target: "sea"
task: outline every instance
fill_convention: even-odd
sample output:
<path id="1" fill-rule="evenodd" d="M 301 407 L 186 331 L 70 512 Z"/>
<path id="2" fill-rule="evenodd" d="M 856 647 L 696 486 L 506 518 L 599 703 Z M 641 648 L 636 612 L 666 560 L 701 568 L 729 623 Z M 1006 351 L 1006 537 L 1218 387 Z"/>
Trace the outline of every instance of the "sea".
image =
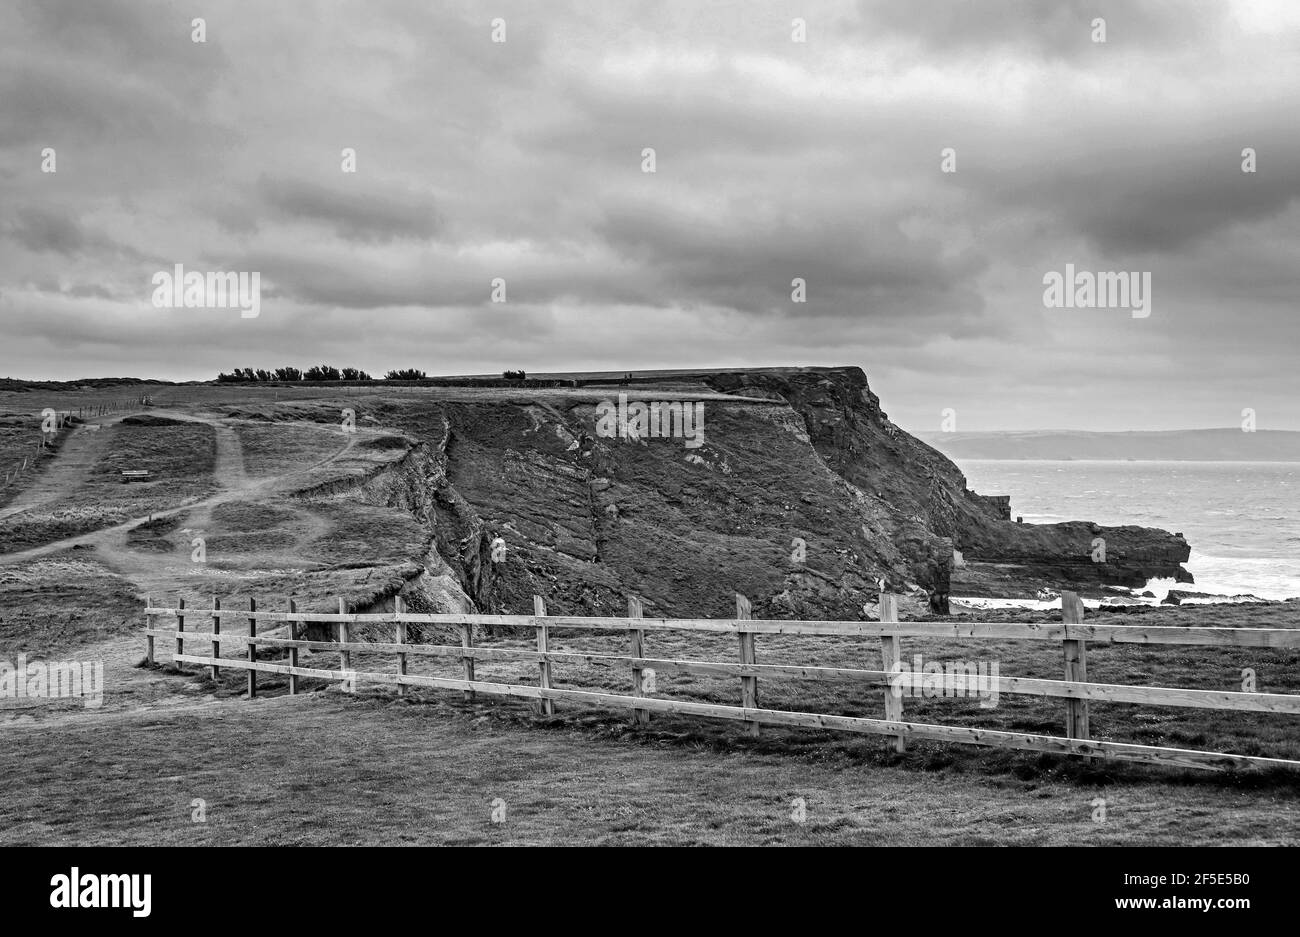
<path id="1" fill-rule="evenodd" d="M 1300 596 L 1300 462 L 1093 461 L 1089 460 L 1048 461 L 962 460 L 957 463 L 967 477 L 969 487 L 981 494 L 1010 494 L 1012 517 L 1021 516 L 1026 523 L 1051 523 L 1069 520 L 1088 520 L 1104 525 L 1141 525 L 1184 533 L 1192 552 L 1185 566 L 1194 576 L 1195 585 L 1179 585 L 1170 580 L 1154 580 L 1138 591 L 1153 591 L 1158 602 L 1171 587 L 1225 596 L 1250 595 L 1267 600 Z"/>

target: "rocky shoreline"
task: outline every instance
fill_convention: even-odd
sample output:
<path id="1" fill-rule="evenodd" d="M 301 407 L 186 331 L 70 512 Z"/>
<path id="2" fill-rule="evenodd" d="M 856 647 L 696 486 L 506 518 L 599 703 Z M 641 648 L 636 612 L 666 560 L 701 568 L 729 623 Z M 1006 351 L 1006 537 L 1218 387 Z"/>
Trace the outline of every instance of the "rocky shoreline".
<path id="1" fill-rule="evenodd" d="M 1182 565 L 1190 557 L 1190 546 L 1180 533 L 1135 526 L 1106 527 L 1082 520 L 1050 524 L 1023 524 L 1012 520 L 1011 494 L 979 494 L 968 488 L 964 474 L 946 456 L 891 423 L 859 367 L 737 371 L 709 376 L 709 386 L 732 393 L 765 393 L 785 401 L 808 423 L 810 441 L 827 464 L 858 489 L 877 495 L 905 519 L 919 522 L 926 533 L 945 543 L 951 559 L 934 561 L 917 579 L 932 595 L 934 611 L 942 611 L 950 594 L 1011 598 L 1031 596 L 1043 590 L 1065 587 L 1090 597 L 1106 596 L 1106 586 L 1142 587 L 1151 579 L 1166 578 L 1190 585 L 1194 578 Z"/>

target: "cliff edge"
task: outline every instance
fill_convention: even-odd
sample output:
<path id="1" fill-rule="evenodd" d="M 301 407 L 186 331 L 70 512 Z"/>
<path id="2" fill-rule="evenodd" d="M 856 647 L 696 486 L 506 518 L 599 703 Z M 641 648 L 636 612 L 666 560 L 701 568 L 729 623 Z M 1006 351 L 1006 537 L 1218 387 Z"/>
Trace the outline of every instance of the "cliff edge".
<path id="1" fill-rule="evenodd" d="M 931 610 L 946 614 L 949 594 L 1030 596 L 1045 585 L 1097 591 L 1106 585 L 1139 585 L 1155 575 L 1191 580 L 1180 565 L 1190 554 L 1186 541 L 1165 531 L 1136 527 L 1104 528 L 1082 521 L 1049 525 L 1013 524 L 1006 498 L 977 495 L 953 462 L 890 422 L 860 368 L 841 367 L 662 372 L 617 379 L 581 377 L 516 388 L 451 386 L 423 399 L 378 395 L 364 416 L 413 440 L 413 449 L 369 495 L 416 515 L 430 532 L 422 594 L 407 595 L 414 607 L 471 606 L 485 613 L 525 610 L 538 593 L 557 614 L 623 614 L 629 593 L 644 597 L 647 615 L 724 617 L 732 615 L 734 591 L 748 596 L 758 617 L 857 619 L 873 601 L 880 585 L 927 599 Z M 645 433 L 645 415 L 667 428 L 674 404 L 699 410 L 695 435 Z M 1096 537 L 1107 540 L 1106 562 L 1092 561 Z M 641 415 L 640 433 L 621 431 Z"/>

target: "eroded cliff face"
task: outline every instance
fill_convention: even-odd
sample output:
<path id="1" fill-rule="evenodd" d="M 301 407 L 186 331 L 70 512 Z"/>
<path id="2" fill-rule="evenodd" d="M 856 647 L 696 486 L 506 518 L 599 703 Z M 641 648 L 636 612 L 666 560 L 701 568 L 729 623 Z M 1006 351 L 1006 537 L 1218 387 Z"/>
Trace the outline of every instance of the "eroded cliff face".
<path id="1" fill-rule="evenodd" d="M 741 392 L 754 385 L 781 395 L 807 419 L 813 444 L 837 473 L 864 490 L 875 492 L 893 507 L 921 521 L 930 532 L 950 539 L 967 564 L 953 573 L 953 586 L 964 594 L 1022 596 L 1039 588 L 1066 585 L 1076 588 L 1109 585 L 1138 586 L 1157 576 L 1192 582 L 1192 577 L 1181 565 L 1191 554 L 1186 539 L 1166 531 L 1135 526 L 1105 527 L 1081 520 L 1045 525 L 1012 523 L 1008 495 L 981 495 L 969 490 L 961 470 L 941 453 L 890 423 L 860 368 L 722 373 L 709 382 L 715 386 Z"/>
<path id="2" fill-rule="evenodd" d="M 689 449 L 681 439 L 619 440 L 595 436 L 597 395 L 489 404 L 451 403 L 441 409 L 450 427 L 442 478 L 434 488 L 434 537 L 440 555 L 456 570 L 467 594 L 485 611 L 529 610 L 533 593 L 544 595 L 551 609 L 582 614 L 623 613 L 629 593 L 643 596 L 649 613 L 678 616 L 731 614 L 735 591 L 751 597 L 756 613 L 774 617 L 861 617 L 864 602 L 873 600 L 879 578 L 900 590 L 916 584 L 933 586 L 946 571 L 951 547 L 832 472 L 808 440 L 802 419 L 785 403 L 757 404 L 714 397 L 705 401 L 705 443 Z"/>
<path id="3" fill-rule="evenodd" d="M 1171 534 L 1142 528 L 1099 528 L 1089 524 L 1018 525 L 1010 521 L 1006 501 L 971 493 L 957 466 L 889 421 L 859 368 L 809 368 L 686 374 L 632 380 L 625 386 L 532 389 L 477 395 L 470 389 L 435 400 L 377 399 L 365 416 L 403 438 L 411 450 L 377 473 L 309 496 L 355 498 L 408 512 L 429 529 L 428 549 L 402 592 L 413 609 L 440 611 L 528 612 L 537 593 L 554 613 L 623 614 L 628 594 L 640 595 L 650 615 L 730 617 L 737 591 L 751 598 L 755 615 L 772 618 L 861 618 L 883 582 L 894 591 L 924 593 L 934 610 L 943 612 L 955 581 L 963 593 L 1023 595 L 1044 584 L 1138 583 L 1152 576 L 1180 574 L 1188 545 Z M 641 402 L 680 398 L 704 403 L 704 443 L 694 448 L 681 438 L 619 439 L 597 435 L 598 405 L 622 392 Z M 1106 537 L 1107 563 L 1092 562 L 1093 542 Z M 954 570 L 954 548 L 963 552 L 966 564 Z"/>

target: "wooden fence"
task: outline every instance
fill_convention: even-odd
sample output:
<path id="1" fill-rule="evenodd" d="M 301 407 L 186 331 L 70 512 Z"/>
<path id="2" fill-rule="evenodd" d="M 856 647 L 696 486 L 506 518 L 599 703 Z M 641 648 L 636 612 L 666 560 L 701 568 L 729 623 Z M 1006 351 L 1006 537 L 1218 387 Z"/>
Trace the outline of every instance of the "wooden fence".
<path id="1" fill-rule="evenodd" d="M 829 729 L 886 736 L 898 752 L 914 739 L 948 742 L 1213 770 L 1235 769 L 1300 768 L 1300 761 L 1091 739 L 1089 727 L 1089 701 L 1112 702 L 1300 715 L 1300 695 L 1094 683 L 1087 677 L 1087 646 L 1092 643 L 1287 649 L 1300 648 L 1300 629 L 1085 625 L 1083 604 L 1075 593 L 1063 593 L 1061 623 L 899 622 L 896 595 L 881 594 L 879 622 L 753 620 L 748 600 L 737 594 L 735 619 L 645 619 L 639 598 L 629 598 L 627 617 L 548 616 L 542 597 L 534 597 L 534 615 L 428 614 L 407 612 L 398 598 L 394 613 L 348 614 L 340 597 L 338 613 L 301 612 L 290 598 L 287 611 L 263 611 L 250 599 L 248 610 L 222 609 L 219 598 L 207 609 L 146 605 L 147 661 L 155 663 L 155 638 L 175 641 L 174 663 L 210 666 L 213 678 L 224 668 L 247 670 L 247 692 L 257 695 L 257 673 L 287 674 L 290 694 L 298 693 L 300 678 L 394 685 L 400 695 L 410 685 L 532 699 L 535 711 L 550 715 L 557 700 L 631 710 L 634 722 L 645 725 L 655 711 L 740 721 L 752 736 L 764 725 Z M 902 671 L 902 638 L 940 640 L 1028 640 L 1061 644 L 1064 680 L 945 673 L 950 686 L 973 696 L 978 689 L 1065 700 L 1064 737 L 905 721 L 903 688 L 915 679 Z M 762 677 L 847 681 L 885 689 L 884 719 L 760 708 L 757 684 Z M 881 670 L 757 663 L 756 638 L 761 635 L 879 638 Z M 740 678 L 739 706 L 650 696 L 644 688 L 648 671 Z M 736 635 L 736 661 L 663 659 L 644 656 L 646 633 L 664 631 Z M 551 665 L 565 663 L 624 665 L 630 670 L 628 695 L 554 687 Z M 552 628 L 627 633 L 630 651 L 625 655 L 551 651 Z M 476 680 L 476 660 L 536 662 L 537 685 Z M 475 646 L 473 625 L 535 630 L 537 649 Z M 407 673 L 411 654 L 461 660 L 462 678 Z M 408 643 L 407 627 L 412 624 L 459 627 L 460 644 Z M 394 654 L 394 672 L 351 670 L 351 653 Z M 393 642 L 350 641 L 349 628 L 366 624 L 392 626 Z M 297 655 L 304 650 L 339 654 L 338 669 L 300 667 Z M 299 634 L 308 625 L 332 627 L 333 640 L 309 640 Z M 287 650 L 285 663 L 256 659 L 257 647 Z M 258 634 L 259 622 L 288 627 L 288 638 Z M 221 632 L 222 620 L 247 620 L 247 634 Z M 212 646 L 208 656 L 185 652 L 185 644 L 199 640 Z M 211 620 L 210 632 L 185 630 L 196 616 Z M 246 657 L 222 656 L 221 644 L 243 645 Z M 175 630 L 155 627 L 157 618 L 175 618 Z"/>

